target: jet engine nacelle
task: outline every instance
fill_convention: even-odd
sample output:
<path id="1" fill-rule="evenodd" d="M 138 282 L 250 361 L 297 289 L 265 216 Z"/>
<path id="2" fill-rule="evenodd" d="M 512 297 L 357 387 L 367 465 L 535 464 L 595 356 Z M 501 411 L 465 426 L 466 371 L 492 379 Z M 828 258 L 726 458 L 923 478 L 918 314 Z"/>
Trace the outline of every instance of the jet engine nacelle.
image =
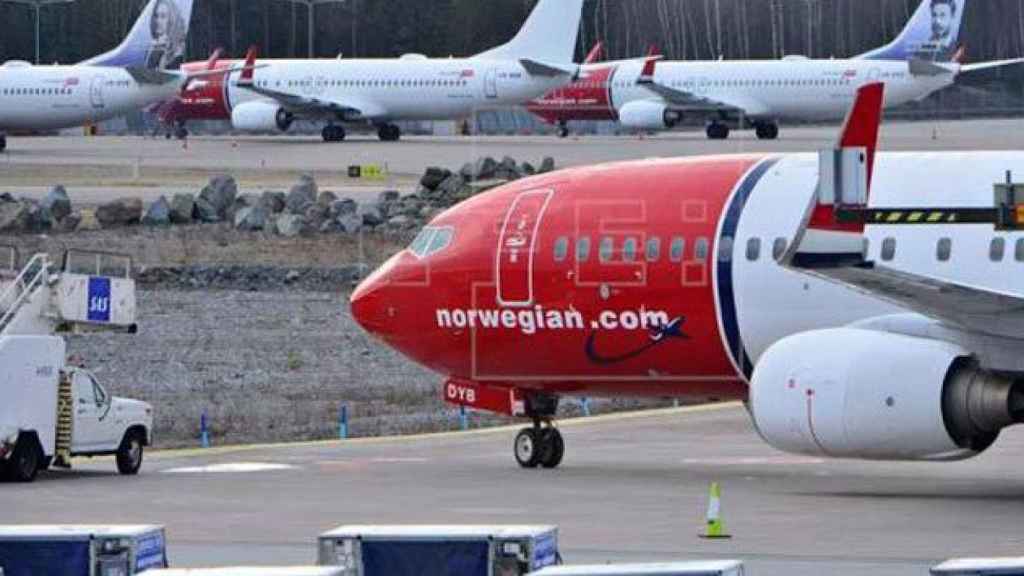
<path id="1" fill-rule="evenodd" d="M 294 116 L 283 108 L 273 103 L 257 101 L 252 101 L 235 106 L 232 112 L 231 119 L 233 127 L 238 130 L 255 132 L 278 131 L 286 132 L 294 122 Z"/>
<path id="2" fill-rule="evenodd" d="M 675 126 L 681 118 L 681 114 L 668 108 L 664 103 L 648 100 L 640 100 L 627 103 L 619 110 L 619 120 L 622 125 L 628 128 L 650 130 L 657 130 L 671 128 Z"/>
<path id="3" fill-rule="evenodd" d="M 785 338 L 769 348 L 758 361 L 751 384 L 749 406 L 759 433 L 769 444 L 784 451 L 809 455 L 884 460 L 953 460 L 973 457 L 991 446 L 1002 428 L 1024 420 L 1024 387 L 979 368 L 968 351 L 947 342 L 860 329 L 842 328 L 809 332 Z"/>

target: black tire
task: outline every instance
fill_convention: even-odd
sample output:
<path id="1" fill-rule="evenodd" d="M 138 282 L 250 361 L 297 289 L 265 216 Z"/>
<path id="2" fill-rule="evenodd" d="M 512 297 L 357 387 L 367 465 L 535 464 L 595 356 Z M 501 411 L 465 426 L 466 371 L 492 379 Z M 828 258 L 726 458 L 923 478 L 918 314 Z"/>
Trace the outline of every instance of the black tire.
<path id="1" fill-rule="evenodd" d="M 763 124 L 758 124 L 755 126 L 755 130 L 757 138 L 763 140 L 775 140 L 778 136 L 778 126 L 770 123 Z"/>
<path id="2" fill-rule="evenodd" d="M 17 482 L 28 483 L 34 481 L 41 467 L 43 456 L 37 441 L 31 437 L 21 437 L 16 448 L 8 463 L 9 473 L 12 479 Z"/>
<path id="3" fill-rule="evenodd" d="M 728 139 L 730 131 L 728 125 L 717 123 L 709 124 L 706 131 L 708 139 L 715 140 L 723 140 Z"/>
<path id="4" fill-rule="evenodd" d="M 123 475 L 136 475 L 141 467 L 143 461 L 144 451 L 144 440 L 141 433 L 135 431 L 131 431 L 126 434 L 116 454 L 116 464 L 119 473 Z"/>
<path id="5" fill-rule="evenodd" d="M 519 465 L 523 468 L 535 468 L 540 464 L 541 448 L 541 444 L 538 437 L 533 428 L 523 428 L 517 435 L 514 442 L 514 455 Z"/>
<path id="6" fill-rule="evenodd" d="M 570 131 L 567 125 L 563 124 L 560 124 L 558 132 L 558 136 L 563 139 L 568 137 L 570 135 Z"/>
<path id="7" fill-rule="evenodd" d="M 541 432 L 541 442 L 542 446 L 540 456 L 540 465 L 545 468 L 550 469 L 557 468 L 561 463 L 563 459 L 565 451 L 565 445 L 564 440 L 560 432 L 557 428 L 547 428 Z"/>
<path id="8" fill-rule="evenodd" d="M 188 129 L 183 126 L 178 126 L 175 131 L 174 136 L 179 140 L 186 140 L 189 134 Z"/>
<path id="9" fill-rule="evenodd" d="M 4 152 L 6 149 L 7 141 L 6 136 L 0 135 L 0 152 Z"/>

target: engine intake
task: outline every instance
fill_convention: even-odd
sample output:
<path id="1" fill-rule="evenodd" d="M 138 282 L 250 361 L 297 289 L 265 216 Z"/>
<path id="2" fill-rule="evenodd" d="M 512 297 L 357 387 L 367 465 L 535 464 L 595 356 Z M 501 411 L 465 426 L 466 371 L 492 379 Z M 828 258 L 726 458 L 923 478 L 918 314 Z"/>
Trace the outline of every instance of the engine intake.
<path id="1" fill-rule="evenodd" d="M 1002 428 L 1024 421 L 1024 388 L 1019 381 L 981 369 L 968 351 L 948 342 L 861 329 L 842 328 L 808 332 L 782 339 L 766 351 L 758 361 L 751 385 L 749 406 L 759 433 L 769 444 L 784 451 L 825 456 L 885 460 L 948 460 L 969 458 L 992 446 Z"/>
<path id="2" fill-rule="evenodd" d="M 280 106 L 269 102 L 259 101 L 241 103 L 233 109 L 231 118 L 233 127 L 238 130 L 256 132 L 287 131 L 295 120 L 294 115 Z"/>
<path id="3" fill-rule="evenodd" d="M 648 100 L 639 100 L 625 104 L 619 111 L 619 120 L 622 125 L 629 128 L 647 130 L 655 130 L 673 128 L 681 119 L 681 113 L 670 109 L 664 103 Z"/>

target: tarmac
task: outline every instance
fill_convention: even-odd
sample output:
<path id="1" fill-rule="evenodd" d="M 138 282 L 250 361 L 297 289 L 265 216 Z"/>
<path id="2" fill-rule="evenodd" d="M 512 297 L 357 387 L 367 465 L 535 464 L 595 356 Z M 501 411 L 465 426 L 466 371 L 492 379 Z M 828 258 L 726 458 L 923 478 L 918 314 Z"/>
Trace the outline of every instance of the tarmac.
<path id="1" fill-rule="evenodd" d="M 559 167 L 642 158 L 732 153 L 814 151 L 833 146 L 840 129 L 836 125 L 824 126 L 784 127 L 777 141 L 758 141 L 750 131 L 736 131 L 728 141 L 708 141 L 702 131 L 676 131 L 647 136 L 578 136 L 562 139 L 552 136 L 405 137 L 401 142 L 383 143 L 371 135 L 355 135 L 345 142 L 328 144 L 313 136 L 190 137 L 187 142 L 143 137 L 95 137 L 73 136 L 32 138 L 10 137 L 7 152 L 0 154 L 0 190 L 40 197 L 54 184 L 64 184 L 76 202 L 93 203 L 131 194 L 148 201 L 177 192 L 197 192 L 212 174 L 227 173 L 234 175 L 245 192 L 270 188 L 285 189 L 303 173 L 312 173 L 322 186 L 344 195 L 374 197 L 381 189 L 394 188 L 411 193 L 419 177 L 429 165 L 455 169 L 482 156 L 509 157 L 538 164 L 544 156 L 554 157 Z M 1020 149 L 1024 141 L 1024 119 L 987 119 L 962 121 L 896 122 L 883 124 L 881 140 L 882 150 L 939 150 Z M 354 180 L 348 177 L 348 166 L 374 164 L 386 169 L 389 176 L 378 180 Z"/>
<path id="2" fill-rule="evenodd" d="M 831 460 L 779 453 L 759 440 L 742 406 L 730 404 L 590 418 L 562 422 L 568 456 L 558 470 L 521 470 L 514 462 L 511 449 L 514 429 L 506 428 L 404 438 L 355 440 L 288 445 L 200 449 L 149 454 L 139 477 L 119 477 L 110 458 L 76 462 L 74 472 L 48 472 L 32 485 L 0 484 L 0 520 L 5 523 L 159 523 L 167 525 L 171 563 L 176 566 L 314 563 L 316 535 L 346 523 L 557 523 L 562 554 L 568 563 L 723 558 L 742 558 L 753 575 L 869 574 L 878 575 L 926 574 L 929 567 L 951 557 L 1020 555 L 1024 547 L 1021 519 L 1024 515 L 1024 428 L 1007 430 L 991 450 L 975 459 L 953 463 L 886 463 Z M 710 482 L 722 483 L 724 521 L 731 540 L 710 541 L 699 539 Z"/>

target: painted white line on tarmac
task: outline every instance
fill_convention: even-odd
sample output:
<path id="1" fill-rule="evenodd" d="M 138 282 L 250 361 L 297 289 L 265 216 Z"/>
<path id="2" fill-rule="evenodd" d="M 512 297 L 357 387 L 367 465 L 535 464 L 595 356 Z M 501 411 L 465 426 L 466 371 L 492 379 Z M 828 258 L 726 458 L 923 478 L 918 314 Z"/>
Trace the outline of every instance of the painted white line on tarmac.
<path id="1" fill-rule="evenodd" d="M 241 462 L 231 463 L 214 464 L 203 466 L 185 467 L 173 468 L 161 471 L 166 474 L 195 474 L 218 473 L 247 473 L 280 471 L 297 469 L 299 467 L 293 465 L 273 463 Z"/>

